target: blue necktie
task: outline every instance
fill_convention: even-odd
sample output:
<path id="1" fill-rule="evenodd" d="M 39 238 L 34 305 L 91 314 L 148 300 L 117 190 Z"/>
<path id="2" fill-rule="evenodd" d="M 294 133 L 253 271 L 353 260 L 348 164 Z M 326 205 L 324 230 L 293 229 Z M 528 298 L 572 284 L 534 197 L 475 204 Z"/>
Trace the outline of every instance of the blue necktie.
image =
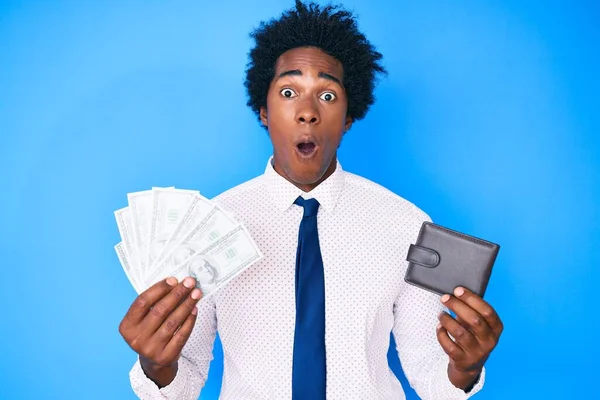
<path id="1" fill-rule="evenodd" d="M 296 318 L 294 342 L 292 377 L 292 400 L 316 400 L 325 399 L 326 391 L 325 321 L 325 297 L 323 265 L 319 243 L 317 227 L 317 215 L 319 204 L 316 199 L 303 200 L 300 196 L 294 204 L 304 207 L 304 213 L 299 230 L 299 240 L 297 249 L 295 286 L 296 290 Z"/>

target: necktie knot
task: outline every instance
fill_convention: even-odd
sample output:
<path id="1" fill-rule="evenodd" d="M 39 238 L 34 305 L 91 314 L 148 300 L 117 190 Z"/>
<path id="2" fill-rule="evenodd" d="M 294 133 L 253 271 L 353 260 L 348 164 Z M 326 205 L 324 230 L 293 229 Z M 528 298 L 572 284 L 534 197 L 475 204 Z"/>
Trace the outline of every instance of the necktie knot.
<path id="1" fill-rule="evenodd" d="M 318 211 L 319 206 L 319 202 L 315 199 L 314 198 L 310 199 L 303 199 L 302 197 L 298 197 L 295 201 L 294 204 L 295 204 L 304 208 L 304 212 L 303 217 L 309 217 L 316 216 Z"/>

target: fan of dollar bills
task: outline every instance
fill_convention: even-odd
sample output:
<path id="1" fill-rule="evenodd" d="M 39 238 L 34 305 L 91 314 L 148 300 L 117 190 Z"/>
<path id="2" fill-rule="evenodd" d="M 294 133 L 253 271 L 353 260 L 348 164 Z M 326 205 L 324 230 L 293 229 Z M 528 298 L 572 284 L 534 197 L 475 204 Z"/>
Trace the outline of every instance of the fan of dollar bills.
<path id="1" fill-rule="evenodd" d="M 245 226 L 236 220 L 232 214 L 204 197 L 197 191 L 168 188 L 152 188 L 151 190 L 136 192 L 127 194 L 128 206 L 114 212 L 121 240 L 115 247 L 118 258 L 132 286 L 139 293 L 166 277 L 173 276 L 180 280 L 187 276 L 192 276 L 205 297 L 213 293 L 252 264 L 261 259 L 262 255 Z"/>

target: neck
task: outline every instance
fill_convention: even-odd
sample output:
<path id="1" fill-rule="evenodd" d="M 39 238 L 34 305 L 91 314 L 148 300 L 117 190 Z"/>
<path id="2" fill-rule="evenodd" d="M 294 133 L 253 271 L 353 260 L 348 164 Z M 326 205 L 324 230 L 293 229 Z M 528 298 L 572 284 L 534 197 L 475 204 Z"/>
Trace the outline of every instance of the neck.
<path id="1" fill-rule="evenodd" d="M 273 167 L 277 173 L 283 177 L 295 186 L 300 189 L 304 192 L 307 193 L 311 191 L 324 181 L 335 172 L 337 165 L 337 155 L 335 155 L 327 169 L 321 178 L 316 181 L 312 183 L 302 183 L 294 181 L 289 177 L 287 173 L 278 166 L 273 158 Z"/>

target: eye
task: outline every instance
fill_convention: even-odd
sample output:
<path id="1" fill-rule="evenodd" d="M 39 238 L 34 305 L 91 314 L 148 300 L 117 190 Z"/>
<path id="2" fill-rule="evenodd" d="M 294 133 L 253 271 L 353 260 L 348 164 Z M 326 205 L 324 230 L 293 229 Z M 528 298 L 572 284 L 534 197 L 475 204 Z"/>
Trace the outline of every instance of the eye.
<path id="1" fill-rule="evenodd" d="M 287 98 L 292 98 L 296 96 L 296 94 L 293 90 L 288 88 L 285 88 L 280 91 L 280 93 L 281 95 Z"/>
<path id="2" fill-rule="evenodd" d="M 330 92 L 326 92 L 319 96 L 320 98 L 321 99 L 327 102 L 331 102 L 335 100 L 336 99 L 336 95 L 334 93 Z"/>

